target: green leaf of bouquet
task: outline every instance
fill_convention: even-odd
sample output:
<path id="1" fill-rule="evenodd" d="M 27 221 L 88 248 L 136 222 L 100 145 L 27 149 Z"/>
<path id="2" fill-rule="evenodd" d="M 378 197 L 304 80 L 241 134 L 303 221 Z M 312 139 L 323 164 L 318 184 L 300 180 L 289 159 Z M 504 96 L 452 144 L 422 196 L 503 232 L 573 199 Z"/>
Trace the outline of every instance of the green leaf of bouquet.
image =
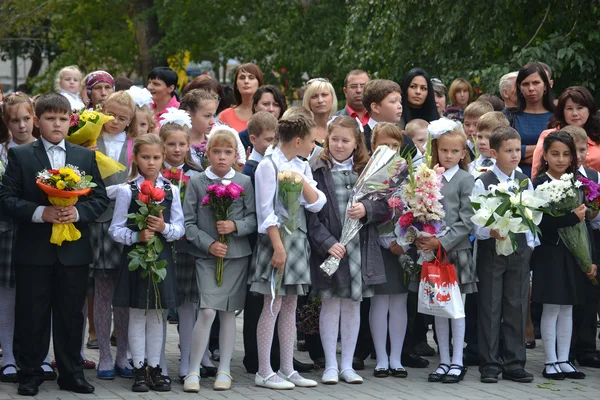
<path id="1" fill-rule="evenodd" d="M 155 270 L 155 274 L 159 279 L 157 282 L 163 281 L 166 277 L 167 276 L 167 272 L 166 268 L 160 268 Z"/>
<path id="2" fill-rule="evenodd" d="M 141 207 L 145 207 L 146 205 L 145 203 L 139 200 L 135 200 L 136 204 L 137 204 Z"/>
<path id="3" fill-rule="evenodd" d="M 149 271 L 145 270 L 141 272 L 140 275 L 142 279 L 146 279 L 148 276 L 148 272 Z"/>
<path id="4" fill-rule="evenodd" d="M 154 243 L 154 249 L 157 254 L 161 253 L 164 247 L 161 241 L 160 240 L 156 240 Z"/>
<path id="5" fill-rule="evenodd" d="M 133 213 L 128 213 L 130 214 L 126 214 L 125 217 L 129 219 L 137 218 L 136 217 L 137 214 Z"/>
<path id="6" fill-rule="evenodd" d="M 168 263 L 167 260 L 162 260 L 157 262 L 156 267 L 157 270 L 163 270 L 164 268 L 166 275 L 166 269 L 165 269 Z"/>

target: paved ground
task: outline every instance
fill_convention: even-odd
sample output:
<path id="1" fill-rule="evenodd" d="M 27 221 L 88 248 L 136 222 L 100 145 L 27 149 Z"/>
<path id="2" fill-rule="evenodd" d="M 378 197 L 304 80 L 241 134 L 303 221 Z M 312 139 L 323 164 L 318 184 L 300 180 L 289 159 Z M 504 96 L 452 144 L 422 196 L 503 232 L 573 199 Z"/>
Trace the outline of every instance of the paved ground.
<path id="1" fill-rule="evenodd" d="M 316 400 L 335 399 L 345 400 L 360 399 L 471 399 L 475 400 L 508 399 L 600 399 L 600 371 L 588 368 L 579 368 L 588 375 L 585 380 L 579 381 L 566 380 L 559 382 L 551 382 L 540 376 L 543 365 L 543 352 L 540 339 L 536 349 L 528 351 L 528 370 L 534 374 L 535 380 L 530 384 L 519 384 L 502 380 L 497 384 L 483 384 L 479 382 L 479 376 L 476 367 L 471 368 L 463 382 L 454 385 L 427 383 L 426 378 L 431 369 L 409 369 L 408 379 L 391 378 L 379 379 L 372 376 L 374 360 L 367 360 L 366 370 L 358 372 L 366 379 L 363 385 L 350 385 L 343 383 L 333 386 L 320 385 L 316 388 L 277 392 L 254 386 L 253 375 L 246 373 L 241 363 L 243 352 L 241 333 L 241 316 L 237 319 L 238 333 L 232 369 L 235 384 L 230 392 L 216 392 L 212 390 L 213 379 L 202 380 L 200 394 L 184 393 L 180 384 L 173 382 L 173 391 L 161 394 L 151 392 L 146 394 L 136 394 L 130 391 L 131 381 L 119 378 L 112 381 L 100 381 L 96 379 L 95 371 L 86 371 L 86 377 L 96 388 L 95 393 L 90 395 L 78 395 L 67 392 L 60 391 L 55 383 L 45 383 L 40 388 L 40 394 L 35 398 L 44 400 L 57 399 L 66 400 L 89 399 L 115 400 L 154 399 L 230 399 L 234 400 L 243 399 L 265 400 L 272 399 Z M 168 366 L 172 377 L 177 376 L 178 352 L 178 338 L 175 325 L 169 325 L 167 347 Z M 0 384 L 0 400 L 17 398 L 16 385 Z M 91 359 L 97 362 L 98 350 L 87 350 L 86 354 Z M 297 358 L 308 362 L 307 353 L 296 353 Z M 320 376 L 319 371 L 304 375 L 319 380 Z M 439 358 L 431 357 L 432 365 L 437 363 Z"/>

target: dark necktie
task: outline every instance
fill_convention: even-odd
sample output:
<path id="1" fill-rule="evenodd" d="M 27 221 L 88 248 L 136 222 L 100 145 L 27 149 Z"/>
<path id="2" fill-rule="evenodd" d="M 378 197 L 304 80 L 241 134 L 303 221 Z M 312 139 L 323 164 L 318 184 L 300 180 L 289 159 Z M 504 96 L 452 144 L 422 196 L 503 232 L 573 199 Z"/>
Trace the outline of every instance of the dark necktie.
<path id="1" fill-rule="evenodd" d="M 486 158 L 482 161 L 481 166 L 484 167 L 489 167 L 493 166 L 493 162 L 492 159 L 488 158 Z"/>

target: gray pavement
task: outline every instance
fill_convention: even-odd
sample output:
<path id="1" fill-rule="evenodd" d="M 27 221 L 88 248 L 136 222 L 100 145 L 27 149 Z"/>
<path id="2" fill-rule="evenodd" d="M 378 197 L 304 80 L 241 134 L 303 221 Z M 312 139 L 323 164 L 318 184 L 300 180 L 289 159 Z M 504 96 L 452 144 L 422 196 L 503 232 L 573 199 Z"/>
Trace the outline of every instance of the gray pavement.
<path id="1" fill-rule="evenodd" d="M 173 382 L 172 392 L 138 394 L 131 392 L 131 381 L 119 378 L 112 381 L 97 380 L 95 371 L 86 371 L 86 377 L 96 388 L 95 394 L 81 395 L 59 390 L 55 382 L 43 383 L 36 399 L 84 400 L 89 399 L 99 400 L 174 399 L 207 399 L 211 400 L 228 399 L 236 400 L 241 399 L 265 400 L 272 399 L 314 400 L 337 399 L 342 400 L 365 399 L 471 399 L 475 400 L 504 399 L 600 399 L 600 369 L 580 368 L 588 377 L 583 380 L 548 381 L 541 376 L 544 358 L 540 339 L 536 349 L 528 350 L 528 361 L 527 368 L 535 377 L 534 383 L 522 384 L 501 380 L 496 384 L 483 384 L 479 382 L 479 375 L 476 367 L 470 368 L 463 382 L 456 384 L 427 383 L 427 375 L 439 361 L 437 356 L 429 358 L 432 366 L 425 369 L 408 369 L 409 375 L 407 379 L 389 377 L 384 379 L 372 377 L 375 360 L 366 360 L 366 370 L 358 372 L 366 379 L 363 385 L 350 385 L 343 383 L 333 386 L 321 385 L 311 389 L 296 389 L 289 391 L 274 391 L 254 386 L 254 376 L 246 373 L 241 361 L 243 356 L 242 329 L 242 317 L 238 316 L 237 321 L 238 333 L 232 365 L 232 372 L 234 382 L 232 390 L 225 392 L 216 392 L 212 390 L 213 378 L 202 380 L 200 393 L 196 394 L 184 393 L 181 384 Z M 176 377 L 178 370 L 178 337 L 175 325 L 169 325 L 166 350 L 170 377 Z M 0 383 L 0 400 L 24 398 L 17 395 L 17 385 Z M 97 361 L 98 350 L 85 350 L 89 359 Z M 304 375 L 319 381 L 321 372 L 317 371 Z M 308 361 L 307 353 L 296 352 L 296 357 L 304 361 Z M 430 344 L 434 344 L 430 335 Z"/>

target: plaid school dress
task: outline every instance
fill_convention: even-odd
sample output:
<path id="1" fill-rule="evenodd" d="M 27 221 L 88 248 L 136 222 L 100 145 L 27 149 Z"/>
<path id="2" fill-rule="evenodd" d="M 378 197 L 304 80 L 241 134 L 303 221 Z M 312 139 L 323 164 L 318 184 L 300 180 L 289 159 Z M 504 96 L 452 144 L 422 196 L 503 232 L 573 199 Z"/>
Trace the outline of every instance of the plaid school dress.
<path id="1" fill-rule="evenodd" d="M 287 254 L 286 263 L 284 269 L 281 286 L 278 292 L 279 295 L 306 295 L 311 281 L 310 276 L 310 245 L 306 233 L 307 227 L 304 207 L 300 207 L 298 214 L 298 227 L 290 235 L 283 235 L 283 244 Z M 273 268 L 271 262 L 274 250 L 268 234 L 259 234 L 256 247 L 253 253 L 251 264 L 252 272 L 250 276 L 251 291 L 265 295 L 271 295 L 271 280 Z M 278 201 L 279 181 L 275 179 L 277 186 L 275 191 L 274 206 Z M 275 171 L 277 177 L 278 169 L 270 154 L 264 158 L 272 162 Z"/>

